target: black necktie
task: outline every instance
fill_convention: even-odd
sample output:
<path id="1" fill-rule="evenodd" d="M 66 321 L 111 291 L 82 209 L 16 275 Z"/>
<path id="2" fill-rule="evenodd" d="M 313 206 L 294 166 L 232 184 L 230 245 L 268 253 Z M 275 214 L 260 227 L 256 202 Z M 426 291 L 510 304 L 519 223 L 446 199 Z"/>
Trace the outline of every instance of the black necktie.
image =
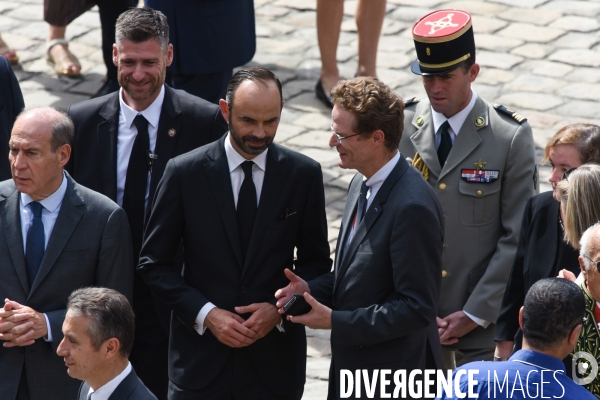
<path id="1" fill-rule="evenodd" d="M 131 231 L 134 256 L 136 261 L 140 251 L 143 237 L 145 200 L 148 176 L 148 172 L 150 168 L 149 160 L 148 156 L 150 145 L 148 129 L 148 121 L 141 115 L 139 115 L 133 120 L 138 132 L 134 142 L 128 165 L 125 184 L 123 202 L 123 209 L 126 211 Z"/>
<path id="2" fill-rule="evenodd" d="M 28 230 L 26 240 L 26 264 L 30 287 L 31 287 L 37 274 L 45 252 L 45 235 L 43 223 L 41 219 L 43 207 L 40 203 L 34 201 L 29 204 L 30 209 L 33 214 L 33 218 Z"/>
<path id="3" fill-rule="evenodd" d="M 246 161 L 241 164 L 245 176 L 239 191 L 237 207 L 237 214 L 240 237 L 242 248 L 242 253 L 245 259 L 247 252 L 257 211 L 257 198 L 256 189 L 252 177 L 252 167 L 255 163 L 251 161 Z"/>
<path id="4" fill-rule="evenodd" d="M 452 142 L 448 130 L 450 126 L 447 120 L 441 125 L 440 130 L 441 140 L 437 152 L 439 162 L 442 169 L 444 165 L 451 150 L 452 146 Z"/>

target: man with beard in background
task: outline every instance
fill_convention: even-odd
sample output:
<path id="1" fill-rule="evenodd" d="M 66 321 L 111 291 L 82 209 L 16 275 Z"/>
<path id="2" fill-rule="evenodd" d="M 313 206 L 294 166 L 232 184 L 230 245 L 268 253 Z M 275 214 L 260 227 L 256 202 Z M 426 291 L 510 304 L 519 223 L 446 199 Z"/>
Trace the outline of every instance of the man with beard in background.
<path id="1" fill-rule="evenodd" d="M 120 15 L 116 24 L 116 42 L 113 46 L 113 60 L 118 69 L 118 79 L 122 89 L 105 96 L 75 104 L 68 110 L 76 128 L 72 157 L 66 168 L 78 182 L 109 197 L 125 209 L 131 229 L 134 259 L 136 265 L 142 242 L 144 227 L 151 209 L 155 191 L 169 159 L 221 138 L 227 127 L 218 106 L 179 90 L 175 90 L 164 84 L 166 68 L 173 60 L 173 48 L 169 41 L 169 29 L 166 18 L 161 12 L 150 9 L 133 8 Z M 136 330 L 135 341 L 130 360 L 138 375 L 148 388 L 161 400 L 166 399 L 168 381 L 167 372 L 167 353 L 170 310 L 154 296 L 141 279 L 136 276 L 134 285 L 133 306 L 136 317 Z M 181 270 L 182 262 L 180 256 L 173 261 Z"/>

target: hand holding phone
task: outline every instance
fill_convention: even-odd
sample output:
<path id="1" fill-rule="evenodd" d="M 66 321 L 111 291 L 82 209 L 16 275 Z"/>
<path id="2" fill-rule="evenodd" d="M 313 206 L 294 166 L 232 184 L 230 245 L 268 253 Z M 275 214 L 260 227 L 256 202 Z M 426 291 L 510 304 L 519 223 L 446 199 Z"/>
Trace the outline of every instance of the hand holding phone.
<path id="1" fill-rule="evenodd" d="M 284 313 L 286 315 L 296 316 L 305 314 L 311 311 L 313 309 L 305 300 L 303 295 L 295 294 L 286 303 L 283 307 Z"/>

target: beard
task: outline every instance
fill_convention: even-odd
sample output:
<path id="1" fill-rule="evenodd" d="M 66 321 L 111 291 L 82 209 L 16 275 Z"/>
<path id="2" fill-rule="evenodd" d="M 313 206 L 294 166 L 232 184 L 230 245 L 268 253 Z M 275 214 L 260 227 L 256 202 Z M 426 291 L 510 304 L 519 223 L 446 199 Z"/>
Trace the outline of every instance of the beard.
<path id="1" fill-rule="evenodd" d="M 160 89 L 164 83 L 166 75 L 166 66 L 165 66 L 158 77 L 150 76 L 146 76 L 145 80 L 151 83 L 150 87 L 147 89 L 139 89 L 137 88 L 129 82 L 129 76 L 123 77 L 119 71 L 118 77 L 118 81 L 123 90 L 127 92 L 130 97 L 134 100 L 139 101 L 148 99 L 150 97 Z"/>
<path id="2" fill-rule="evenodd" d="M 247 154 L 254 155 L 260 154 L 266 150 L 273 141 L 273 137 L 267 136 L 261 139 L 255 137 L 251 135 L 240 137 L 235 129 L 230 116 L 229 121 L 229 132 L 235 143 L 241 150 Z M 261 147 L 251 146 L 247 143 L 262 144 Z"/>

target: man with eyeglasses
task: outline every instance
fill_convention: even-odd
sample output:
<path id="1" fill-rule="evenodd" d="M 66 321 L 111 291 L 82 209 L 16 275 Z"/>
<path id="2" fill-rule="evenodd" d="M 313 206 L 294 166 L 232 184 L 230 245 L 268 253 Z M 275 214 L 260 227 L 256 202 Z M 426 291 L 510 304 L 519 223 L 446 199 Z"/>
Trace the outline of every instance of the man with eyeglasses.
<path id="1" fill-rule="evenodd" d="M 586 320 L 583 324 L 582 333 L 572 353 L 572 355 L 578 352 L 586 352 L 590 354 L 600 363 L 600 328 L 599 324 L 600 318 L 600 276 L 599 268 L 600 262 L 600 223 L 596 223 L 585 231 L 580 240 L 580 251 L 579 262 L 584 279 L 579 285 L 584 294 L 586 309 Z M 600 396 L 600 378 L 598 375 L 594 380 L 584 386 L 594 395 Z"/>
<path id="2" fill-rule="evenodd" d="M 329 399 L 340 398 L 341 371 L 368 370 L 370 377 L 376 369 L 406 370 L 408 375 L 412 370 L 443 367 L 436 320 L 441 279 L 441 257 L 444 232 L 442 210 L 433 191 L 415 169 L 411 168 L 397 149 L 403 130 L 403 103 L 391 89 L 375 78 L 360 77 L 345 81 L 341 81 L 333 88 L 332 135 L 328 144 L 339 152 L 339 167 L 358 171 L 350 185 L 336 247 L 336 259 L 334 272 L 307 282 L 286 270 L 290 284 L 276 293 L 278 307 L 282 307 L 294 294 L 302 294 L 313 310 L 304 315 L 287 318 L 293 322 L 303 324 L 314 329 L 331 329 L 332 363 L 329 380 Z M 365 385 L 361 387 L 352 396 L 366 396 Z M 377 397 L 386 390 L 379 382 L 375 391 Z"/>

